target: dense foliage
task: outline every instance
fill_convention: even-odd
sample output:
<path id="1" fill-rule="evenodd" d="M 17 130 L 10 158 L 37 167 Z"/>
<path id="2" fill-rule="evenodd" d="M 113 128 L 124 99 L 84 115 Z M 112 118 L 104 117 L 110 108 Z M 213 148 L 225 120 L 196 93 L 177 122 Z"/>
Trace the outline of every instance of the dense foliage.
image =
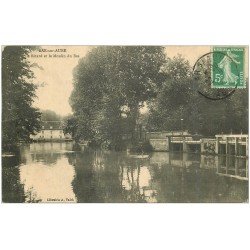
<path id="1" fill-rule="evenodd" d="M 74 89 L 71 98 L 71 103 L 77 123 L 77 130 L 75 134 L 76 139 L 82 139 L 94 141 L 98 143 L 108 143 L 118 150 L 121 146 L 122 135 L 128 133 L 132 133 L 135 129 L 139 114 L 139 110 L 145 102 L 154 97 L 161 83 L 159 71 L 165 59 L 164 49 L 161 47 L 125 46 L 117 47 L 98 47 L 94 49 L 84 58 L 80 60 L 78 65 L 74 71 Z"/>
<path id="2" fill-rule="evenodd" d="M 192 133 L 197 133 L 206 136 L 213 136 L 219 133 L 248 133 L 248 89 L 237 90 L 230 97 L 220 100 L 212 101 L 199 94 L 197 90 L 202 88 L 214 94 L 217 90 L 212 90 L 210 85 L 204 85 L 204 79 L 195 79 L 190 63 L 180 55 L 171 59 L 165 56 L 164 47 L 154 46 L 113 46 L 111 47 L 98 47 L 92 50 L 86 57 L 81 59 L 74 71 L 74 88 L 70 100 L 74 113 L 68 121 L 67 132 L 72 132 L 76 140 L 84 139 L 101 144 L 106 143 L 116 149 L 120 149 L 124 134 L 131 134 L 133 144 L 133 135 L 139 123 L 144 125 L 148 131 L 160 131 L 187 130 Z M 141 114 L 141 109 L 146 103 L 147 111 Z M 208 67 L 207 72 L 210 72 Z"/>
<path id="3" fill-rule="evenodd" d="M 41 120 L 44 121 L 60 121 L 64 118 L 63 117 L 59 115 L 55 112 L 51 110 L 41 110 Z"/>
<path id="4" fill-rule="evenodd" d="M 157 96 L 150 104 L 150 112 L 147 126 L 149 130 L 159 131 L 166 130 L 187 130 L 193 134 L 196 133 L 206 136 L 214 136 L 215 134 L 228 133 L 248 133 L 248 89 L 238 89 L 230 96 L 220 100 L 211 100 L 199 94 L 197 90 L 209 88 L 209 94 L 215 94 L 215 90 L 211 90 L 210 83 L 208 85 L 203 79 L 199 78 L 198 81 L 192 76 L 192 69 L 187 60 L 180 56 L 171 59 L 167 59 L 163 67 L 163 71 L 166 77 L 163 85 Z"/>
<path id="5" fill-rule="evenodd" d="M 29 139 L 29 135 L 39 129 L 39 123 L 40 113 L 37 109 L 32 107 L 33 99 L 34 101 L 36 87 L 34 83 L 33 84 L 34 75 L 31 69 L 31 65 L 26 56 L 36 47 L 12 46 L 6 46 L 2 53 L 2 138 L 3 146 L 14 144 L 20 140 L 25 140 Z"/>

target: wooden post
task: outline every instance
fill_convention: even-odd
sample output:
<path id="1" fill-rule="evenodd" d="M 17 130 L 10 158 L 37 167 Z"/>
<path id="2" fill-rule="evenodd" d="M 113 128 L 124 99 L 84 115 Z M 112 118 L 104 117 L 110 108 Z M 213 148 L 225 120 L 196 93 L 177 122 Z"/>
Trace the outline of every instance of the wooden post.
<path id="1" fill-rule="evenodd" d="M 204 140 L 202 139 L 200 139 L 201 149 L 201 154 L 205 153 L 205 149 Z"/>
<path id="2" fill-rule="evenodd" d="M 238 158 L 235 158 L 235 175 L 238 176 L 239 160 Z"/>
<path id="3" fill-rule="evenodd" d="M 215 165 L 217 170 L 217 174 L 219 171 L 219 161 L 218 156 L 215 156 Z"/>
<path id="4" fill-rule="evenodd" d="M 238 153 L 239 149 L 238 151 L 239 146 L 238 148 L 239 144 L 238 145 L 239 141 L 238 139 L 240 138 L 236 137 L 235 138 L 235 156 L 238 156 L 239 151 Z"/>
<path id="5" fill-rule="evenodd" d="M 246 157 L 248 157 L 248 152 L 249 154 L 248 149 L 249 151 L 248 144 L 248 135 L 246 138 Z"/>
<path id="6" fill-rule="evenodd" d="M 172 150 L 171 145 L 171 137 L 169 136 L 167 137 L 168 143 L 168 147 L 167 151 L 170 152 Z"/>
<path id="7" fill-rule="evenodd" d="M 200 166 L 200 168 L 205 168 L 205 156 L 203 155 L 201 155 Z"/>
<path id="8" fill-rule="evenodd" d="M 222 158 L 220 157 L 218 157 L 217 163 L 216 167 L 217 165 L 217 173 L 220 173 L 222 164 Z"/>
<path id="9" fill-rule="evenodd" d="M 187 166 L 188 154 L 184 153 L 182 158 L 182 162 L 181 163 L 182 167 L 186 167 Z"/>
<path id="10" fill-rule="evenodd" d="M 183 152 L 187 152 L 188 151 L 187 148 L 187 144 L 185 140 L 185 136 L 183 139 Z"/>
<path id="11" fill-rule="evenodd" d="M 240 143 L 240 138 L 238 141 L 238 156 L 242 156 L 242 145 Z"/>
<path id="12" fill-rule="evenodd" d="M 229 151 L 228 137 L 226 137 L 226 155 L 228 155 Z"/>
<path id="13" fill-rule="evenodd" d="M 246 160 L 246 176 L 244 176 L 248 178 L 248 157 Z"/>
<path id="14" fill-rule="evenodd" d="M 226 174 L 228 174 L 228 160 L 229 162 L 227 155 L 226 157 Z"/>
<path id="15" fill-rule="evenodd" d="M 219 137 L 216 137 L 215 153 L 218 154 L 219 154 Z"/>

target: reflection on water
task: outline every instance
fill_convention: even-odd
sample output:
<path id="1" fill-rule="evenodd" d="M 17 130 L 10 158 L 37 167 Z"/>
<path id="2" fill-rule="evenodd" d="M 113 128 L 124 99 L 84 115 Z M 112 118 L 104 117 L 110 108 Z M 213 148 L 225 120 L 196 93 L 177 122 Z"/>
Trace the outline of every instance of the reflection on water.
<path id="1" fill-rule="evenodd" d="M 75 173 L 73 168 L 68 163 L 67 157 L 57 158 L 57 162 L 50 166 L 41 162 L 32 162 L 29 164 L 20 166 L 20 180 L 24 185 L 24 189 L 25 193 L 32 192 L 27 198 L 31 200 L 31 198 L 36 198 L 44 202 L 54 201 L 55 198 L 59 202 L 69 202 L 67 201 L 75 202 L 76 199 L 71 186 L 71 183 Z"/>
<path id="2" fill-rule="evenodd" d="M 3 158 L 3 202 L 10 202 L 246 202 L 248 198 L 248 159 L 220 156 L 202 156 L 194 154 L 155 152 L 147 159 L 132 158 L 124 152 L 96 151 L 88 149 L 81 151 L 74 151 L 73 143 L 35 143 L 21 146 L 19 156 Z"/>

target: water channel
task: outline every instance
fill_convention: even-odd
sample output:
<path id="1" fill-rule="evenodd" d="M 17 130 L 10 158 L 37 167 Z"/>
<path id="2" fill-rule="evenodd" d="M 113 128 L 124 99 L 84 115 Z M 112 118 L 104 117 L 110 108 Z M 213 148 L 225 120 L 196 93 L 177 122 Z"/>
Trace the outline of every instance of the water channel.
<path id="1" fill-rule="evenodd" d="M 18 155 L 2 157 L 2 202 L 43 202 L 96 203 L 109 202 L 115 203 L 134 202 L 182 203 L 191 202 L 248 202 L 248 159 L 222 155 L 218 156 L 207 156 L 177 152 L 154 152 L 144 159 L 131 157 L 127 152 L 118 152 L 95 150 L 88 148 L 79 150 L 72 142 L 65 143 L 34 143 L 21 145 Z"/>

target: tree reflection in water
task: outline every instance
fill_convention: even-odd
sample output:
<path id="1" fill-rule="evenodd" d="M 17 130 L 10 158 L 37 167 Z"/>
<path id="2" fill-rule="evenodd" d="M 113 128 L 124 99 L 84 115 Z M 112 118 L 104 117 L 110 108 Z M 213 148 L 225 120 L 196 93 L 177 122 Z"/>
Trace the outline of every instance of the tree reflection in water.
<path id="1" fill-rule="evenodd" d="M 165 154 L 165 160 L 152 156 L 150 165 L 152 170 L 152 180 L 158 193 L 157 198 L 158 202 L 246 202 L 248 198 L 248 182 L 243 180 L 240 181 L 232 176 L 219 176 L 216 168 L 220 169 L 222 166 L 220 160 L 226 156 L 204 156 L 188 154 L 177 154 L 171 153 L 169 154 Z M 247 169 L 246 159 L 241 159 L 246 162 L 243 164 Z M 236 157 L 230 157 L 231 160 Z M 233 167 L 237 167 L 237 165 L 233 165 Z M 228 159 L 228 164 L 231 163 Z"/>
<path id="2" fill-rule="evenodd" d="M 18 166 L 20 161 L 20 156 L 18 153 L 16 156 L 8 157 L 2 157 L 2 200 L 3 202 L 12 203 L 21 203 L 25 201 L 25 197 L 23 184 L 20 181 L 20 175 Z"/>
<path id="3" fill-rule="evenodd" d="M 74 191 L 79 202 L 147 202 L 146 193 L 149 194 L 149 188 L 144 190 L 143 181 L 148 183 L 149 173 L 146 176 L 147 167 L 142 165 L 145 160 L 137 159 L 133 159 L 129 157 L 124 153 L 115 152 L 95 151 L 88 150 L 78 154 L 77 153 L 76 158 L 69 156 L 69 163 L 75 166 L 76 175 L 72 183 Z"/>
<path id="4" fill-rule="evenodd" d="M 211 156 L 203 157 L 195 155 L 189 155 L 161 153 L 153 154 L 150 159 L 137 159 L 131 158 L 124 153 L 97 151 L 88 150 L 77 155 L 76 159 L 73 158 L 70 163 L 75 165 L 76 175 L 73 184 L 73 189 L 78 199 L 78 202 L 243 202 L 247 200 L 248 194 L 247 188 L 248 184 L 244 181 L 238 181 L 233 178 L 222 177 L 216 174 L 216 163 L 218 160 Z"/>
<path id="5" fill-rule="evenodd" d="M 22 145 L 19 157 L 3 157 L 3 202 L 46 202 L 48 198 L 60 197 L 64 203 L 67 197 L 71 199 L 70 202 L 183 202 L 246 202 L 248 198 L 248 159 L 220 156 L 204 156 L 193 154 L 171 153 L 154 153 L 147 159 L 132 158 L 124 152 L 117 152 L 86 149 L 74 151 L 72 143 L 42 144 Z"/>

